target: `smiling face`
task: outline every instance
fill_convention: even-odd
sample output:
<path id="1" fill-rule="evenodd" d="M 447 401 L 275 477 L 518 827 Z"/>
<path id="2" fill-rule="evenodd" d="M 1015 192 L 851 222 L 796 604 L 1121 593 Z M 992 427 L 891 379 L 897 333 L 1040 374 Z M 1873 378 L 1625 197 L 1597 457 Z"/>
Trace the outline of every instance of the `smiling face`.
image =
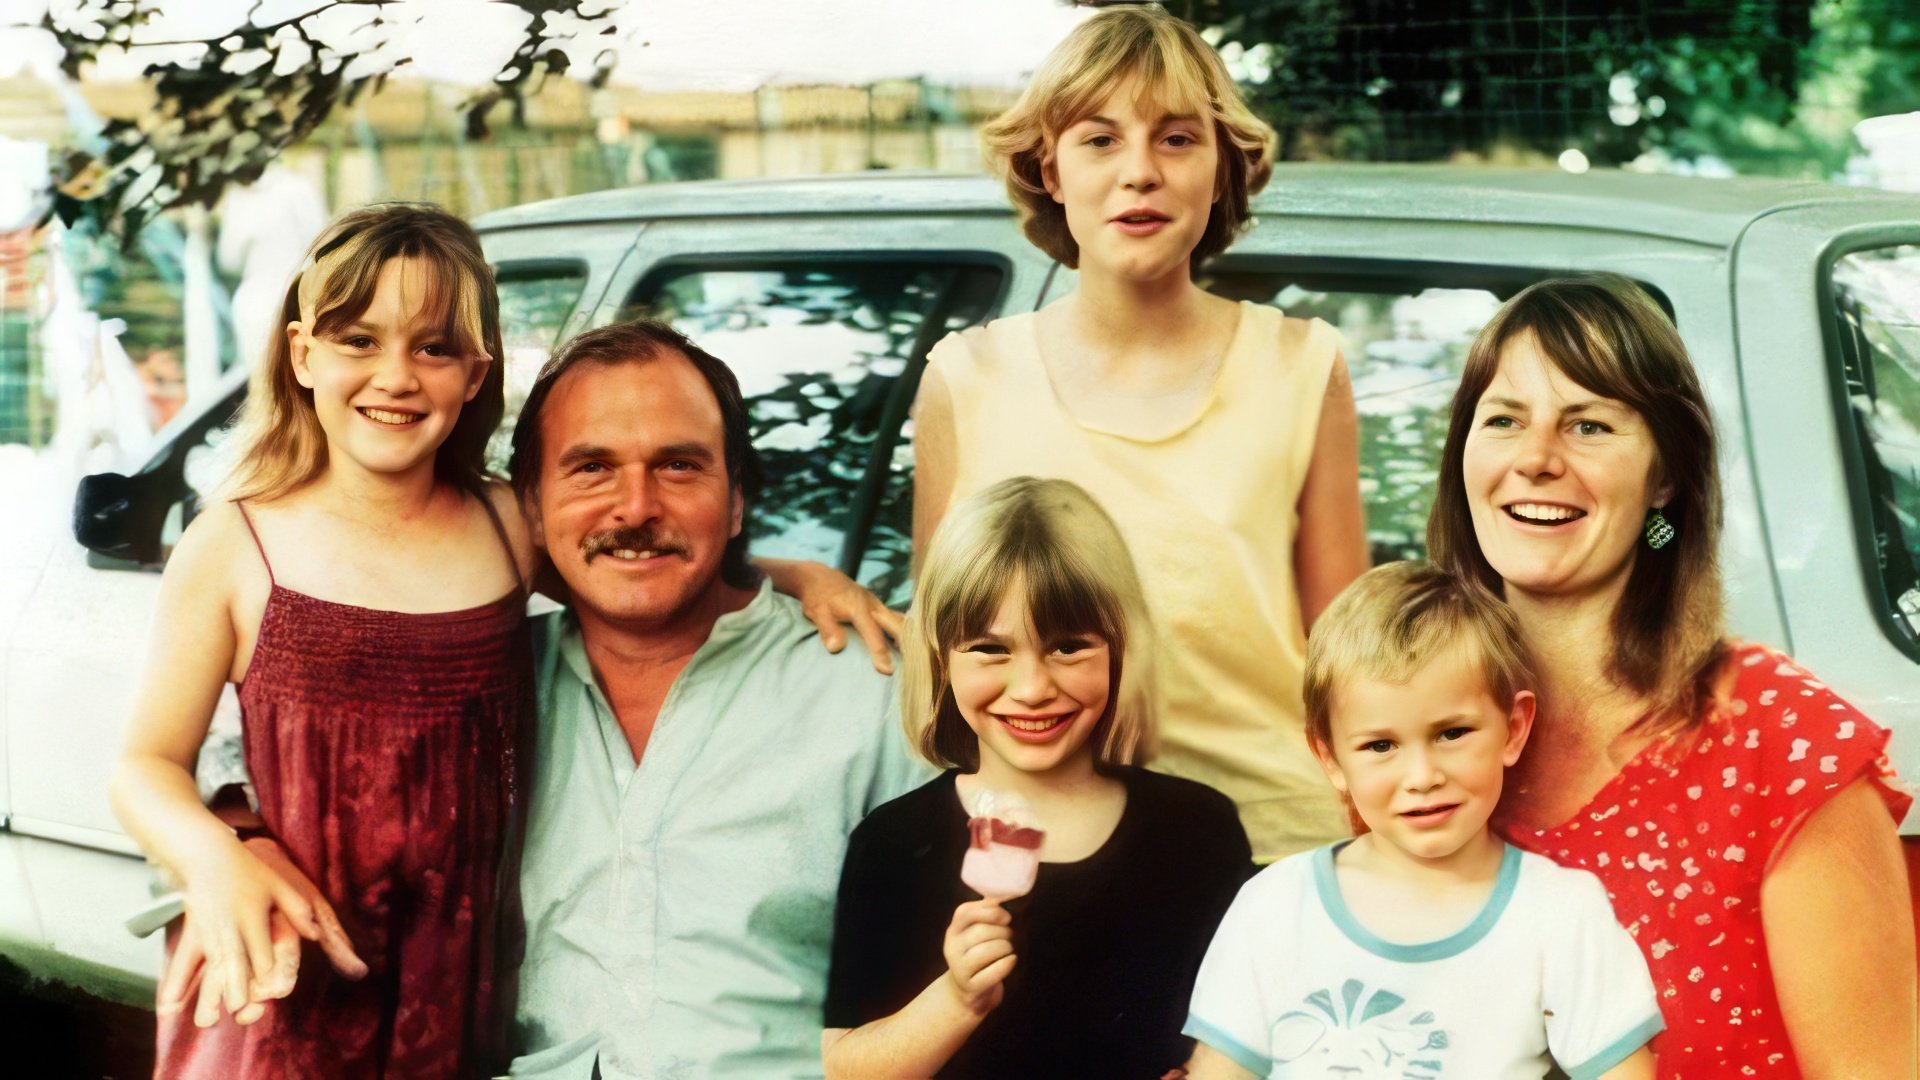
<path id="1" fill-rule="evenodd" d="M 1517 762 L 1531 728 L 1534 700 L 1530 691 L 1517 692 L 1511 709 L 1503 709 L 1492 698 L 1476 665 L 1457 647 L 1429 660 L 1402 683 L 1357 676 L 1336 691 L 1329 728 L 1331 745 L 1313 742 L 1314 751 L 1333 786 L 1349 798 L 1360 817 L 1387 847 L 1431 868 L 1483 855 L 1493 842 L 1486 825 L 1500 799 L 1505 768 Z"/>
<path id="2" fill-rule="evenodd" d="M 1080 271 L 1113 274 L 1135 281 L 1155 281 L 1175 273 L 1186 275 L 1218 195 L 1216 180 L 1219 157 L 1213 121 L 1202 111 L 1174 113 L 1141 94 L 1138 80 L 1128 80 L 1115 89 L 1087 116 L 1060 132 L 1046 177 L 1048 191 L 1064 209 L 1068 228 L 1079 249 Z"/>
<path id="3" fill-rule="evenodd" d="M 683 355 L 665 349 L 653 359 L 580 364 L 558 378 L 540 414 L 542 445 L 533 527 L 536 542 L 544 547 L 569 588 L 583 620 L 654 626 L 669 622 L 724 585 L 719 573 L 726 544 L 741 529 L 743 505 L 727 474 L 720 406 L 701 374 Z"/>
<path id="4" fill-rule="evenodd" d="M 1641 416 L 1623 403 L 1596 395 L 1570 380 L 1543 354 L 1530 331 L 1509 339 L 1500 352 L 1498 370 L 1479 399 L 1461 459 L 1465 493 L 1479 548 L 1510 591 L 1541 598 L 1613 595 L 1625 586 L 1648 510 L 1667 502 L 1667 488 L 1657 483 L 1657 447 Z"/>
<path id="5" fill-rule="evenodd" d="M 317 334 L 311 312 L 286 327 L 294 378 L 312 393 L 315 412 L 326 437 L 331 468 L 352 467 L 387 476 L 432 470 L 435 453 L 453 430 L 464 404 L 478 392 L 490 363 L 485 358 L 464 354 L 451 342 L 441 318 L 422 309 L 422 300 L 432 292 L 431 266 L 420 259 L 401 257 L 382 265 L 367 309 L 339 331 Z"/>
<path id="6" fill-rule="evenodd" d="M 958 642 L 946 656 L 950 689 L 961 716 L 979 740 L 980 777 L 989 786 L 1007 770 L 1038 774 L 1091 770 L 1094 760 L 1093 732 L 1109 706 L 1112 654 L 1108 642 L 1090 634 L 1068 634 L 1056 640 L 1041 640 L 1026 608 L 1024 587 L 1017 583 L 1007 589 L 984 635 Z"/>

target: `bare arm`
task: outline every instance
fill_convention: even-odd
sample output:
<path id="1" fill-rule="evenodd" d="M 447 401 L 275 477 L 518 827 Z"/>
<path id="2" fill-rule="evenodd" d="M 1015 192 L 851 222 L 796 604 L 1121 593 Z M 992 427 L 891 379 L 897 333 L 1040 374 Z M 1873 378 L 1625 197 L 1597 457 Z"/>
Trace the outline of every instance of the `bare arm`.
<path id="1" fill-rule="evenodd" d="M 197 924 L 194 932 L 206 957 L 207 975 L 227 1011 L 237 1012 L 264 987 L 281 986 L 269 918 L 277 907 L 302 936 L 318 941 L 323 933 L 312 905 L 264 865 L 201 801 L 191 773 L 221 690 L 232 674 L 238 641 L 233 618 L 238 568 L 258 565 L 235 509 L 222 503 L 195 519 L 172 555 L 159 593 L 147 666 L 109 794 L 116 816 L 149 857 L 185 886 L 187 911 Z"/>
<path id="2" fill-rule="evenodd" d="M 952 499 L 957 455 L 951 396 L 937 367 L 929 365 L 925 370 L 917 395 L 914 414 L 915 430 L 914 451 L 915 469 L 912 519 L 913 569 L 916 580 L 923 564 L 925 552 Z"/>
<path id="3" fill-rule="evenodd" d="M 1004 981 L 1017 962 L 1012 950 L 1010 915 L 994 900 L 978 900 L 960 904 L 950 924 L 943 949 L 950 967 L 898 1012 L 855 1029 L 832 1029 L 823 1033 L 822 1048 L 826 1076 L 834 1080 L 893 1080 L 904 1077 L 929 1077 L 945 1066 L 1004 996 Z"/>
<path id="4" fill-rule="evenodd" d="M 1868 781 L 1857 779 L 1809 817 L 1761 885 L 1762 919 L 1783 1019 L 1802 1073 L 1811 1080 L 1843 1077 L 1916 1076 L 1916 989 L 1914 915 L 1909 902 L 1904 864 L 1894 823 Z"/>
<path id="5" fill-rule="evenodd" d="M 188 881 L 188 870 L 204 853 L 242 850 L 232 831 L 201 803 L 192 772 L 219 697 L 234 664 L 237 641 L 231 616 L 232 570 L 239 555 L 232 532 L 239 522 L 225 519 L 238 512 L 224 505 L 209 509 L 192 523 L 173 552 L 164 575 L 150 635 L 149 651 L 132 721 L 109 789 L 116 817 L 150 858 L 178 880 Z"/>
<path id="6" fill-rule="evenodd" d="M 1625 1060 L 1601 1075 L 1600 1080 L 1655 1080 L 1655 1058 L 1650 1048 L 1643 1045 Z"/>
<path id="7" fill-rule="evenodd" d="M 1294 553 L 1294 571 L 1304 629 L 1309 631 L 1319 615 L 1345 587 L 1370 566 L 1365 520 L 1359 492 L 1358 426 L 1351 384 L 1343 357 L 1336 355 L 1322 404 L 1312 459 L 1297 503 L 1299 526 Z"/>
<path id="8" fill-rule="evenodd" d="M 1231 1058 L 1203 1042 L 1196 1042 L 1193 1054 L 1186 1067 L 1186 1080 L 1260 1080 Z"/>

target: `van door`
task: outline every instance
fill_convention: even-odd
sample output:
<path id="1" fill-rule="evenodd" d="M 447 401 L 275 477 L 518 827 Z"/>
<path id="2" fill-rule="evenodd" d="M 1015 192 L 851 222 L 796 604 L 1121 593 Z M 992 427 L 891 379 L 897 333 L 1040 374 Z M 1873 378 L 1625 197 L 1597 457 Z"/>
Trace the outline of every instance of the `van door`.
<path id="1" fill-rule="evenodd" d="M 1741 368 L 1768 531 L 1797 659 L 1873 719 L 1895 731 L 1889 754 L 1904 777 L 1920 775 L 1920 505 L 1920 261 L 1920 201 L 1855 196 L 1781 211 L 1755 221 L 1736 249 L 1734 281 Z M 1920 832 L 1920 815 L 1910 815 L 1905 831 Z"/>

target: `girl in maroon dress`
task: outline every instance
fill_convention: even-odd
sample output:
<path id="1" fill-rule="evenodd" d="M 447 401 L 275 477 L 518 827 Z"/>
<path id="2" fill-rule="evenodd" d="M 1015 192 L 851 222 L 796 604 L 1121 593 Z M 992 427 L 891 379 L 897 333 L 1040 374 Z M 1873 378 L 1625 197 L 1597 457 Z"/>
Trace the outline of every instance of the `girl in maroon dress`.
<path id="1" fill-rule="evenodd" d="M 1776 650 L 1725 638 L 1717 560 L 1721 509 L 1711 416 L 1681 340 L 1666 316 L 1629 280 L 1606 276 L 1540 283 L 1513 298 L 1474 342 L 1455 401 L 1428 538 L 1434 561 L 1505 596 L 1540 664 L 1542 712 L 1527 753 L 1511 774 L 1496 823 L 1511 843 L 1597 874 L 1647 958 L 1667 1025 L 1653 1043 L 1661 1078 L 1916 1076 L 1914 929 L 1895 826 L 1910 804 L 1883 756 L 1890 735 Z"/>
<path id="2" fill-rule="evenodd" d="M 119 818 L 151 858 L 183 883 L 188 917 L 175 939 L 175 971 L 202 970 L 197 1000 L 173 978 L 161 989 L 158 1074 L 167 1077 L 448 1077 L 472 1075 L 497 1064 L 510 959 L 497 956 L 499 926 L 512 924 L 513 840 L 520 728 L 532 715 L 523 587 L 532 555 L 511 496 L 484 473 L 484 447 L 503 410 L 498 307 L 490 273 L 470 227 L 435 207 L 392 205 L 353 212 L 327 231 L 286 295 L 280 332 L 255 376 L 236 441 L 242 449 L 225 501 L 211 506 L 186 529 L 164 575 L 148 671 L 111 795 Z M 242 838 L 201 805 L 190 771 L 225 683 L 238 684 L 246 758 L 267 839 Z"/>

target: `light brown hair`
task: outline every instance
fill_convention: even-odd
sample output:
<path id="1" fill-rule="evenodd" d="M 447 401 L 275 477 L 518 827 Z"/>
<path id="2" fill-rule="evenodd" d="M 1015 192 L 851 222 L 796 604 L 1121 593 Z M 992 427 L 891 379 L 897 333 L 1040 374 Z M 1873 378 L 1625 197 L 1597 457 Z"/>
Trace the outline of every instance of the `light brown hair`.
<path id="1" fill-rule="evenodd" d="M 1250 217 L 1249 199 L 1270 179 L 1277 141 L 1274 129 L 1251 112 L 1216 52 L 1189 26 L 1153 5 L 1108 8 L 1082 23 L 1048 56 L 1014 106 L 983 128 L 982 138 L 991 163 L 1004 180 L 1030 242 L 1064 265 L 1077 268 L 1079 252 L 1062 207 L 1048 191 L 1047 180 L 1054 167 L 1058 139 L 1064 130 L 1095 112 L 1108 95 L 1132 78 L 1138 81 L 1142 105 L 1157 105 L 1170 112 L 1211 118 L 1217 150 L 1216 197 L 1206 228 L 1191 257 L 1196 267 L 1228 248 Z"/>
<path id="2" fill-rule="evenodd" d="M 306 267 L 289 285 L 262 362 L 253 372 L 234 438 L 239 447 L 234 471 L 221 489 L 231 499 L 269 501 L 302 488 L 323 475 L 328 463 L 327 443 L 309 390 L 296 380 L 286 325 L 306 319 L 317 337 L 340 333 L 368 310 L 382 269 L 390 259 L 415 258 L 427 264 L 422 310 L 441 326 L 447 344 L 466 356 L 490 359 L 479 390 L 463 405 L 455 425 L 435 454 L 435 478 L 479 495 L 485 487 L 487 441 L 504 413 L 503 349 L 494 279 L 474 231 L 463 221 L 435 205 L 392 203 L 367 206 L 342 216 L 313 243 Z"/>
<path id="3" fill-rule="evenodd" d="M 1019 586 L 1034 628 L 1045 642 L 1076 635 L 1096 635 L 1110 648 L 1109 702 L 1090 739 L 1099 765 L 1139 764 L 1152 754 L 1157 687 L 1153 663 L 1153 637 L 1134 564 L 1111 518 L 1080 487 L 1064 480 L 1017 477 L 1003 480 L 957 503 L 931 540 L 901 641 L 900 713 L 910 741 L 933 765 L 971 772 L 979 768 L 978 739 L 959 712 L 950 687 L 947 658 L 952 649 L 987 632 L 1008 590 Z"/>
<path id="4" fill-rule="evenodd" d="M 1304 679 L 1306 730 L 1310 742 L 1331 748 L 1331 720 L 1341 688 L 1361 679 L 1403 684 L 1437 657 L 1459 648 L 1475 667 L 1490 697 L 1504 711 L 1512 709 L 1517 693 L 1537 689 L 1534 663 L 1512 610 L 1477 582 L 1450 574 L 1428 563 L 1407 561 L 1376 566 L 1347 586 L 1316 620 L 1309 638 Z"/>
<path id="5" fill-rule="evenodd" d="M 1659 550 L 1637 545 L 1633 567 L 1613 617 L 1607 676 L 1650 701 L 1644 720 L 1660 735 L 1688 728 L 1702 719 L 1702 706 L 1711 696 L 1710 679 L 1724 651 L 1722 585 L 1717 559 L 1722 518 L 1713 421 L 1687 351 L 1674 325 L 1646 292 L 1624 276 L 1598 274 L 1542 281 L 1517 294 L 1487 323 L 1472 345 L 1455 395 L 1427 535 L 1430 556 L 1436 564 L 1504 596 L 1504 583 L 1483 554 L 1473 528 L 1463 472 L 1464 447 L 1481 397 L 1498 372 L 1501 352 L 1508 342 L 1531 333 L 1541 353 L 1566 377 L 1591 393 L 1626 404 L 1646 423 L 1656 449 L 1653 482 L 1672 491 L 1661 513 L 1677 528 L 1674 540 Z"/>

